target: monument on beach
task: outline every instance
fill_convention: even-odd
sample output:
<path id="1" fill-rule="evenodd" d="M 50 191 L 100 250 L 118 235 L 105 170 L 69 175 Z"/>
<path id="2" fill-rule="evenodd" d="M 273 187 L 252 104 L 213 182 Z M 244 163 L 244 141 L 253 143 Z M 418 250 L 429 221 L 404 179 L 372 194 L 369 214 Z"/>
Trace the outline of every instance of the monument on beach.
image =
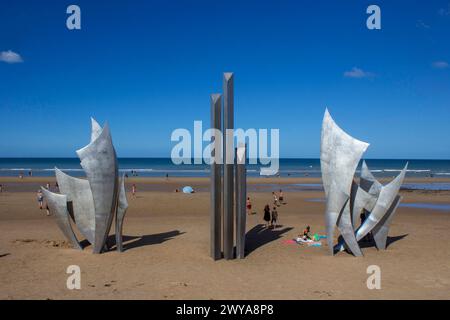
<path id="1" fill-rule="evenodd" d="M 386 249 L 386 243 L 390 224 L 401 198 L 398 194 L 407 170 L 407 163 L 396 178 L 384 186 L 378 182 L 368 168 L 365 162 L 363 162 L 359 184 L 355 182 L 354 176 L 361 157 L 368 147 L 368 143 L 356 139 L 347 134 L 336 124 L 326 109 L 323 119 L 321 137 L 321 151 L 320 155 L 322 178 L 326 199 L 326 210 L 325 215 L 328 247 L 332 255 L 337 251 L 342 251 L 346 249 L 356 256 L 363 256 L 358 242 L 366 236 L 371 233 L 378 249 Z M 338 244 L 334 247 L 333 240 L 336 225 L 342 237 Z M 364 218 L 359 225 L 360 217 Z"/>
<path id="2" fill-rule="evenodd" d="M 87 179 L 74 178 L 55 167 L 56 180 L 61 194 L 54 193 L 42 187 L 43 193 L 51 212 L 55 215 L 57 224 L 74 248 L 83 249 L 72 228 L 72 224 L 76 225 L 80 233 L 93 247 L 93 253 L 100 253 L 108 249 L 106 242 L 114 218 L 116 218 L 115 226 L 116 236 L 116 247 L 118 251 L 123 251 L 122 238 L 122 229 L 124 217 L 128 206 L 124 184 L 124 177 L 118 178 L 118 166 L 116 154 L 112 141 L 108 124 L 102 128 L 95 120 L 91 119 L 92 128 L 90 144 L 76 151 L 81 161 L 81 166 L 85 171 Z"/>
<path id="3" fill-rule="evenodd" d="M 246 170 L 245 166 L 246 156 L 246 145 L 240 145 L 234 149 L 234 102 L 233 73 L 224 73 L 223 82 L 223 100 L 221 94 L 211 94 L 211 129 L 215 129 L 215 133 L 211 137 L 211 144 L 213 148 L 211 155 L 211 198 L 210 231 L 210 255 L 215 260 L 222 258 L 222 239 L 223 241 L 223 258 L 228 259 L 234 259 L 234 228 L 236 224 L 236 257 L 241 259 L 245 258 L 246 206 Z M 223 169 L 223 182 L 222 179 L 222 167 Z"/>

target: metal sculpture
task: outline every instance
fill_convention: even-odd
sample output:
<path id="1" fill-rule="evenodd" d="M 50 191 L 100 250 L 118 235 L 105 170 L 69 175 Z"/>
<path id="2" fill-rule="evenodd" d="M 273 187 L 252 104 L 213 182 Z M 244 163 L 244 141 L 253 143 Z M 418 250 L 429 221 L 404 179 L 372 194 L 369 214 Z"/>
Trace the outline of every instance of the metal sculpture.
<path id="1" fill-rule="evenodd" d="M 210 181 L 211 191 L 210 234 L 210 255 L 215 260 L 220 259 L 222 252 L 221 248 L 223 244 L 223 258 L 228 259 L 233 259 L 235 255 L 233 249 L 236 242 L 236 257 L 242 260 L 245 256 L 246 207 L 246 147 L 242 145 L 235 149 L 233 141 L 234 117 L 234 106 L 233 73 L 223 73 L 223 97 L 219 94 L 211 94 L 211 129 L 215 129 L 215 133 L 211 137 L 211 146 L 213 147 L 211 155 L 211 177 Z M 234 240 L 234 230 L 236 224 L 236 237 Z M 223 129 L 222 136 L 218 133 Z M 222 181 L 222 167 L 223 169 L 223 184 Z M 223 118 L 223 126 L 221 121 Z"/>
<path id="2" fill-rule="evenodd" d="M 210 195 L 211 199 L 210 232 L 210 254 L 213 259 L 216 260 L 220 259 L 221 255 L 221 207 L 221 163 L 222 145 L 221 143 L 222 139 L 220 135 L 221 125 L 221 94 L 213 94 L 211 97 L 211 128 L 216 130 L 212 136 L 211 141 L 214 147 L 211 156 L 211 176 L 210 180 L 211 184 L 211 191 Z"/>
<path id="3" fill-rule="evenodd" d="M 385 249 L 388 231 L 392 218 L 401 199 L 398 193 L 406 173 L 407 165 L 393 181 L 385 186 L 378 182 L 368 168 L 365 162 L 363 162 L 359 185 L 355 182 L 354 177 L 359 161 L 369 145 L 368 143 L 355 139 L 343 131 L 334 121 L 326 108 L 323 120 L 321 136 L 321 164 L 322 178 L 326 199 L 326 210 L 325 215 L 328 247 L 332 255 L 336 249 L 340 251 L 346 249 L 356 256 L 363 255 L 358 243 L 363 238 L 371 231 L 378 249 Z M 343 239 L 335 248 L 333 245 L 334 232 L 336 225 Z M 358 218 L 363 210 L 369 214 L 362 225 L 358 228 Z"/>
<path id="4" fill-rule="evenodd" d="M 123 221 L 128 206 L 124 184 L 124 176 L 119 181 L 118 174 L 118 166 L 116 154 L 112 141 L 109 129 L 107 124 L 102 128 L 95 120 L 91 118 L 91 142 L 83 148 L 76 151 L 81 161 L 81 165 L 85 172 L 87 179 L 74 178 L 55 168 L 56 179 L 61 194 L 55 194 L 41 187 L 50 209 L 57 217 L 58 225 L 68 239 L 77 249 L 81 247 L 70 225 L 70 217 L 78 228 L 80 232 L 93 247 L 93 253 L 100 253 L 108 248 L 106 244 L 113 218 L 116 217 L 116 246 L 118 251 L 123 251 L 122 238 Z"/>
<path id="5" fill-rule="evenodd" d="M 223 78 L 223 92 L 224 96 L 223 103 L 223 155 L 224 159 L 223 186 L 223 242 L 224 259 L 233 259 L 233 226 L 234 222 L 233 218 L 234 178 L 234 148 L 233 143 L 234 113 L 234 94 L 233 85 L 234 81 L 233 77 L 233 73 L 224 73 Z"/>

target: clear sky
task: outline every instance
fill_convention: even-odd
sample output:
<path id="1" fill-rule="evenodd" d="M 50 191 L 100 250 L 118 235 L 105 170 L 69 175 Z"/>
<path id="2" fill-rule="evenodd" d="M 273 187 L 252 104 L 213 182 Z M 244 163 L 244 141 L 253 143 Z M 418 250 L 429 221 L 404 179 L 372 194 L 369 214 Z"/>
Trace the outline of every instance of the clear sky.
<path id="1" fill-rule="evenodd" d="M 91 114 L 100 122 L 109 121 L 118 155 L 122 157 L 168 157 L 174 144 L 170 140 L 171 132 L 177 128 L 193 129 L 193 120 L 202 120 L 209 125 L 209 94 L 221 91 L 223 71 L 235 71 L 235 125 L 242 128 L 280 128 L 280 157 L 319 157 L 321 120 L 326 105 L 339 125 L 353 136 L 372 143 L 365 156 L 369 158 L 450 158 L 450 1 L 322 1 L 185 0 L 133 1 L 34 1 L 14 0 L 0 3 L 0 157 L 76 156 L 75 150 L 89 142 Z M 81 30 L 69 31 L 66 27 L 66 9 L 72 3 L 81 7 Z M 368 30 L 366 9 L 372 3 L 381 7 L 381 30 Z"/>

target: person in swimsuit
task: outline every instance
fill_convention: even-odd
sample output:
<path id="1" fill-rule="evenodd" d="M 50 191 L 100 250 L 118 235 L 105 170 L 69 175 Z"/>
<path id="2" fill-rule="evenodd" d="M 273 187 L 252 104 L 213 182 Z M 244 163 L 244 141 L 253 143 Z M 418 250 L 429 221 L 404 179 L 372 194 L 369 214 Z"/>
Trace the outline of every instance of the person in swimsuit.
<path id="1" fill-rule="evenodd" d="M 310 228 L 309 224 L 306 228 L 305 230 L 304 228 L 303 235 L 303 239 L 306 240 L 311 240 L 310 233 Z"/>
<path id="2" fill-rule="evenodd" d="M 247 197 L 246 204 L 247 214 L 251 214 L 251 211 L 252 205 L 249 197 Z"/>
<path id="3" fill-rule="evenodd" d="M 279 206 L 278 198 L 276 194 L 274 193 L 276 192 L 272 192 L 273 197 L 274 201 L 274 205 Z"/>
<path id="4" fill-rule="evenodd" d="M 280 188 L 279 193 L 279 202 L 284 204 L 284 198 L 282 190 Z"/>
<path id="5" fill-rule="evenodd" d="M 137 189 L 135 184 L 133 184 L 132 187 L 132 196 L 135 197 L 136 197 L 136 193 Z"/>
<path id="6" fill-rule="evenodd" d="M 41 190 L 39 189 L 37 193 L 37 200 L 39 204 L 40 210 L 44 209 L 43 208 L 43 202 L 44 198 Z"/>

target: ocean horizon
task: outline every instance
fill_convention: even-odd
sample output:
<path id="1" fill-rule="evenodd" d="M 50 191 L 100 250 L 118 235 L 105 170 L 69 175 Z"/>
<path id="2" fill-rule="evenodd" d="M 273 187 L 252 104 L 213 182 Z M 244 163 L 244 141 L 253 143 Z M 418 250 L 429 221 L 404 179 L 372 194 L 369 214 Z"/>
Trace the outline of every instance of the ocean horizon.
<path id="1" fill-rule="evenodd" d="M 129 175 L 148 177 L 163 177 L 167 175 L 175 177 L 205 177 L 209 175 L 209 165 L 205 163 L 197 164 L 185 164 L 177 165 L 172 162 L 171 158 L 149 158 L 125 157 L 118 159 L 120 172 Z M 31 175 L 45 177 L 54 175 L 54 168 L 56 167 L 75 176 L 84 176 L 79 159 L 75 157 L 71 158 L 67 157 L 53 158 L 0 158 L 0 176 L 7 177 L 22 175 L 27 176 Z M 395 177 L 408 161 L 408 177 L 450 177 L 450 160 L 412 159 L 364 159 L 376 177 Z M 320 158 L 280 158 L 278 175 L 282 177 L 320 177 Z M 267 165 L 263 165 L 259 164 L 247 164 L 247 171 L 249 177 L 261 176 L 261 168 L 267 168 Z M 361 161 L 356 172 L 358 173 L 361 166 Z"/>

